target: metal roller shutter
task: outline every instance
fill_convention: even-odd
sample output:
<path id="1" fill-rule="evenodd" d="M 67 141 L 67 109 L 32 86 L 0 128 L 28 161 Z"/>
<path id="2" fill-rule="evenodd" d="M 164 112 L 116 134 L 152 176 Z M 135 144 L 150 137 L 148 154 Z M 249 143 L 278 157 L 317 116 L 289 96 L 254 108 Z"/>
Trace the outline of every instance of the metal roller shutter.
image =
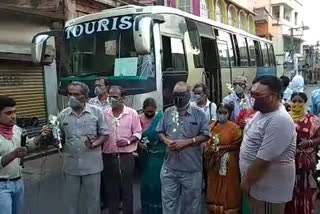
<path id="1" fill-rule="evenodd" d="M 37 118 L 41 123 L 45 122 L 47 117 L 46 110 L 45 95 L 44 82 L 44 78 L 43 69 L 40 67 L 36 67 L 32 65 L 27 63 L 17 62 L 16 64 L 10 63 L 0 64 L 0 95 L 6 95 L 15 99 L 17 103 L 17 118 Z"/>

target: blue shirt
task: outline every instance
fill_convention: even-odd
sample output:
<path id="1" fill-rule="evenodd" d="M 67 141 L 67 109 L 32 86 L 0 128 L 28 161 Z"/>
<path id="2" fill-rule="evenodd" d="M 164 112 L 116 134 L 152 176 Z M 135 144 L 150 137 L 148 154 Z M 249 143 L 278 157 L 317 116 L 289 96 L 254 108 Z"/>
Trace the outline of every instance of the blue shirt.
<path id="1" fill-rule="evenodd" d="M 318 89 L 317 89 L 312 92 L 311 99 L 311 103 L 309 107 L 309 111 L 311 111 L 314 115 L 319 116 L 320 112 L 320 88 Z"/>

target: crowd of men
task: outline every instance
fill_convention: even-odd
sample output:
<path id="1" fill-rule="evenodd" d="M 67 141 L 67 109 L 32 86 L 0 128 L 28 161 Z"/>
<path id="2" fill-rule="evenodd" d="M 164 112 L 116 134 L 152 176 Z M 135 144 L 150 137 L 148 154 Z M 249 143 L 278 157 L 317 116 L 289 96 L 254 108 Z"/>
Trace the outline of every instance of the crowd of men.
<path id="1" fill-rule="evenodd" d="M 295 182 L 296 127 L 288 110 L 292 92 L 288 88 L 288 79 L 284 77 L 263 76 L 256 79 L 250 88 L 245 77 L 239 76 L 233 82 L 233 91 L 221 102 L 233 109 L 227 117 L 217 110 L 223 108 L 208 100 L 208 88 L 203 84 L 197 84 L 192 88 L 184 82 L 178 82 L 172 92 L 174 105 L 165 110 L 161 119 L 155 129 L 162 143 L 166 145 L 166 153 L 159 176 L 161 181 L 161 209 L 163 214 L 200 214 L 203 200 L 203 144 L 212 138 L 210 131 L 216 122 L 223 122 L 229 120 L 235 124 L 245 108 L 253 113 L 238 123 L 243 129 L 243 138 L 239 152 L 239 167 L 241 174 L 241 190 L 249 196 L 250 213 L 255 214 L 269 213 L 278 214 L 284 213 L 286 203 L 292 199 Z M 79 195 L 84 193 L 86 214 L 101 214 L 101 201 L 111 214 L 118 214 L 120 204 L 124 214 L 133 214 L 133 178 L 135 167 L 135 155 L 141 140 L 143 131 L 140 118 L 137 111 L 125 105 L 125 92 L 121 86 L 107 86 L 105 79 L 97 79 L 95 86 L 95 98 L 89 99 L 89 87 L 81 82 L 72 82 L 68 87 L 68 107 L 61 112 L 58 117 L 63 143 L 63 148 L 65 185 L 63 190 L 67 207 L 66 214 L 78 214 Z M 26 146 L 21 145 L 21 129 L 15 125 L 16 119 L 15 100 L 6 96 L 0 96 L 0 214 L 23 214 L 24 191 L 20 161 L 27 153 L 49 139 L 54 144 L 50 126 L 45 126 L 39 135 L 31 139 L 27 138 Z M 225 213 L 227 212 L 208 209 L 208 213 Z M 144 112 L 147 117 L 153 118 L 155 114 L 151 111 L 151 116 Z M 238 209 L 235 213 L 241 213 Z"/>

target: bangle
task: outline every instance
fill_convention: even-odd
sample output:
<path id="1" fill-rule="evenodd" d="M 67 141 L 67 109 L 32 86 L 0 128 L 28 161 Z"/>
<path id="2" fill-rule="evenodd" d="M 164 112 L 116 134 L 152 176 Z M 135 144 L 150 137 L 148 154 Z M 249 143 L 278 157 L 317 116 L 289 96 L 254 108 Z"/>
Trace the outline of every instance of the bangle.
<path id="1" fill-rule="evenodd" d="M 194 144 L 196 143 L 196 139 L 194 138 L 192 138 L 193 145 Z"/>
<path id="2" fill-rule="evenodd" d="M 132 144 L 131 143 L 130 140 L 127 140 L 128 145 Z"/>

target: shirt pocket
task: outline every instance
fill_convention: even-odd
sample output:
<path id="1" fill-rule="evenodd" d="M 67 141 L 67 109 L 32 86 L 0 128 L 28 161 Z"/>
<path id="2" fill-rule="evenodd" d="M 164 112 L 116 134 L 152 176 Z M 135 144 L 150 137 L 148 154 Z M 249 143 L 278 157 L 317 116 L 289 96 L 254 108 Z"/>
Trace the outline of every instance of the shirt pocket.
<path id="1" fill-rule="evenodd" d="M 85 135 L 95 135 L 97 134 L 97 130 L 98 118 L 94 117 L 89 117 L 91 118 L 87 118 L 83 120 L 81 129 L 84 136 Z"/>

